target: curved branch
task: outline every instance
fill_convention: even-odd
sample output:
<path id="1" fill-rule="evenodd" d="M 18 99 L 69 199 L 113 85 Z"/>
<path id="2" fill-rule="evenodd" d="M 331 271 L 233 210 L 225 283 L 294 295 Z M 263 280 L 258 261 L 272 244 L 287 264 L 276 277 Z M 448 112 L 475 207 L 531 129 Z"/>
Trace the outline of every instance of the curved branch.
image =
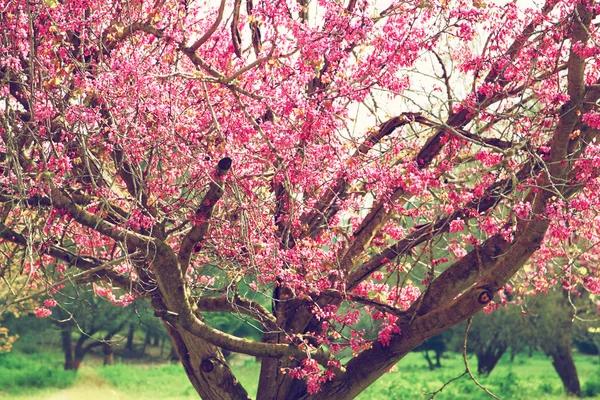
<path id="1" fill-rule="evenodd" d="M 223 182 L 222 177 L 227 174 L 232 164 L 231 158 L 225 157 L 218 162 L 214 181 L 210 183 L 209 189 L 202 200 L 199 207 L 196 211 L 196 220 L 197 224 L 187 233 L 183 240 L 179 251 L 178 262 L 183 271 L 187 270 L 191 257 L 192 252 L 197 244 L 202 241 L 208 229 L 210 219 L 216 202 L 220 199 L 223 194 Z"/>
<path id="2" fill-rule="evenodd" d="M 195 301 L 199 312 L 223 312 L 238 313 L 249 316 L 253 318 L 262 324 L 268 329 L 272 331 L 280 331 L 275 318 L 267 309 L 258 303 L 251 300 L 235 296 L 234 298 L 214 297 L 201 297 Z"/>
<path id="3" fill-rule="evenodd" d="M 217 17 L 215 21 L 212 26 L 208 29 L 202 37 L 201 37 L 188 48 L 194 52 L 212 36 L 218 27 L 218 26 L 222 20 L 225 6 L 226 2 L 225 0 L 221 0 L 221 2 L 218 11 Z"/>
<path id="4" fill-rule="evenodd" d="M 123 229 L 114 224 L 109 222 L 102 218 L 87 211 L 77 204 L 70 196 L 65 194 L 60 190 L 55 187 L 50 183 L 52 188 L 50 192 L 50 198 L 53 205 L 56 209 L 64 210 L 76 221 L 82 225 L 92 229 L 118 242 L 128 242 L 135 246 L 139 246 L 150 243 L 153 239 L 144 235 Z"/>

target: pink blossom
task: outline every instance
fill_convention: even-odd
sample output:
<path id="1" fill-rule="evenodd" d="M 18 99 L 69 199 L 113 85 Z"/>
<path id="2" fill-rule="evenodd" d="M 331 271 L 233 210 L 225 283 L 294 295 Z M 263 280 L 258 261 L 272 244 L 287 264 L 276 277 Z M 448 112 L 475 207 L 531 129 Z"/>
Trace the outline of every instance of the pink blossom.
<path id="1" fill-rule="evenodd" d="M 53 312 L 49 309 L 45 307 L 36 307 L 34 311 L 36 317 L 39 318 L 45 318 L 49 317 L 52 313 Z"/>
<path id="2" fill-rule="evenodd" d="M 450 222 L 449 232 L 454 233 L 459 232 L 464 230 L 464 222 L 462 219 L 458 218 Z"/>
<path id="3" fill-rule="evenodd" d="M 54 307 L 58 304 L 57 303 L 55 299 L 48 299 L 44 300 L 44 306 L 47 307 Z"/>
<path id="4" fill-rule="evenodd" d="M 593 294 L 598 295 L 600 294 L 600 279 L 596 277 L 589 277 L 589 276 L 584 278 L 584 286 L 589 292 Z"/>

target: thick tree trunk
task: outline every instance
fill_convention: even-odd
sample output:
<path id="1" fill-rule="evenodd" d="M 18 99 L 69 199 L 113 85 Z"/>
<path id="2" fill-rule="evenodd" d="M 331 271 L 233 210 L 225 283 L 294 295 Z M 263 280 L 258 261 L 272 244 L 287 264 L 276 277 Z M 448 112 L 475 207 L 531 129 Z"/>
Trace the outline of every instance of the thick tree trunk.
<path id="1" fill-rule="evenodd" d="M 77 369 L 74 364 L 73 360 L 72 341 L 72 334 L 71 329 L 67 327 L 63 327 L 61 330 L 62 348 L 65 356 L 65 360 L 64 369 L 67 370 L 75 370 Z"/>
<path id="2" fill-rule="evenodd" d="M 179 358 L 187 374 L 190 381 L 202 399 L 210 400 L 214 399 L 225 400 L 249 400 L 250 398 L 245 390 L 233 375 L 222 354 L 217 347 L 211 345 L 181 328 L 164 323 Z"/>
<path id="3" fill-rule="evenodd" d="M 200 396 L 206 400 L 250 400 L 247 392 L 233 374 L 219 348 L 196 336 L 187 331 L 179 324 L 162 321 L 190 381 Z M 170 247 L 163 243 L 158 243 L 153 261 L 153 266 L 159 291 L 152 299 L 152 305 L 157 314 L 162 314 L 166 310 L 179 310 L 192 308 L 189 302 L 185 280 L 176 255 Z"/>
<path id="4" fill-rule="evenodd" d="M 302 379 L 291 379 L 288 374 L 283 373 L 281 369 L 290 368 L 294 368 L 300 365 L 297 360 L 282 360 L 264 357 L 261 359 L 261 370 L 257 395 L 257 400 L 280 400 L 297 399 L 306 394 L 306 382 Z M 286 300 L 293 296 L 289 289 L 281 289 L 275 291 L 274 296 L 278 301 L 274 311 L 278 318 L 278 324 L 289 331 L 296 332 L 304 332 L 313 317 L 312 313 L 305 307 L 300 306 L 293 300 Z M 285 343 L 285 338 L 278 334 L 266 333 L 263 337 L 263 341 L 267 343 Z"/>
<path id="5" fill-rule="evenodd" d="M 575 364 L 572 356 L 571 349 L 567 346 L 558 346 L 555 351 L 548 354 L 552 359 L 553 365 L 563 383 L 567 395 L 572 396 L 581 397 L 581 389 Z"/>
<path id="6" fill-rule="evenodd" d="M 489 376 L 489 375 L 495 367 L 507 349 L 507 346 L 502 346 L 497 348 L 487 349 L 483 352 L 479 352 L 476 354 L 478 361 L 478 374 L 482 376 Z"/>

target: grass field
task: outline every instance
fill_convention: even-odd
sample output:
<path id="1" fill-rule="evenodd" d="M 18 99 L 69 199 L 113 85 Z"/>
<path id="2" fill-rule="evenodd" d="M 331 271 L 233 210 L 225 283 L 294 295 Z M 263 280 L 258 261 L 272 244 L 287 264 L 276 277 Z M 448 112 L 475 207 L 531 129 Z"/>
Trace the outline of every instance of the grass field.
<path id="1" fill-rule="evenodd" d="M 77 375 L 67 371 L 62 371 L 62 361 L 59 354 L 43 354 L 27 355 L 12 353 L 0 355 L 0 398 L 8 400 L 68 400 L 83 399 L 87 400 L 104 399 L 127 400 L 142 398 L 146 400 L 170 399 L 177 400 L 197 398 L 182 368 L 175 364 L 150 365 L 146 364 L 127 365 L 121 364 L 104 368 L 92 359 Z M 444 383 L 464 372 L 464 364 L 460 355 L 451 353 L 442 361 L 442 369 L 430 371 L 421 354 L 411 353 L 392 370 L 357 398 L 363 400 L 427 399 L 431 397 L 428 393 L 440 389 Z M 542 354 L 535 354 L 532 358 L 520 354 L 511 364 L 505 357 L 488 378 L 483 378 L 479 381 L 490 391 L 502 399 L 565 399 L 561 383 L 549 360 Z M 600 358 L 576 355 L 576 363 L 584 392 L 590 398 L 600 399 Z M 490 398 L 468 378 L 464 377 L 451 383 L 435 396 L 436 399 L 483 399 Z M 231 361 L 232 368 L 251 395 L 256 393 L 259 367 L 253 359 L 238 358 Z M 476 370 L 476 361 L 473 357 L 470 361 L 472 370 Z"/>

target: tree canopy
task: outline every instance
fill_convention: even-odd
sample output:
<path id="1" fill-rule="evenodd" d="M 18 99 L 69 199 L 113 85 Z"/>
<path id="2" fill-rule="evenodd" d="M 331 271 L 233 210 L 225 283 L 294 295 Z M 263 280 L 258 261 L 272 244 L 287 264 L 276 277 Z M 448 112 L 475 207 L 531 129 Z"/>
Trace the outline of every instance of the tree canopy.
<path id="1" fill-rule="evenodd" d="M 496 293 L 532 294 L 557 284 L 594 300 L 600 292 L 598 261 L 600 134 L 600 65 L 596 14 L 600 9 L 593 1 L 553 0 L 526 3 L 478 0 L 335 1 L 279 0 L 274 1 L 126 0 L 0 0 L 0 258 L 1 312 L 49 296 L 35 311 L 41 318 L 51 314 L 54 293 L 73 283 L 93 286 L 96 294 L 122 307 L 138 297 L 151 299 L 156 316 L 162 319 L 194 387 L 206 399 L 245 399 L 249 396 L 228 367 L 220 349 L 262 358 L 258 399 L 352 399 L 420 343 L 487 308 L 489 312 L 503 301 Z M 209 325 L 213 312 L 234 314 L 261 333 L 251 339 Z"/>

